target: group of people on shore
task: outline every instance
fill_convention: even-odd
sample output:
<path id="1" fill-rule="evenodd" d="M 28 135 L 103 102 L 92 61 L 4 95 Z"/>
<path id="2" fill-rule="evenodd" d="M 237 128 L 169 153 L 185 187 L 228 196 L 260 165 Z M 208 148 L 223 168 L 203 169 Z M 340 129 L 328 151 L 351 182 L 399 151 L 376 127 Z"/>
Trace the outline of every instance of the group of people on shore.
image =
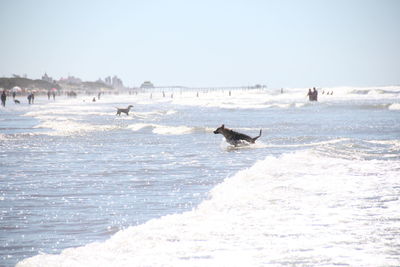
<path id="1" fill-rule="evenodd" d="M 309 101 L 318 101 L 318 92 L 315 87 L 312 89 L 310 88 L 307 94 L 308 98 L 309 96 Z M 329 92 L 328 90 L 326 93 L 326 95 L 333 95 L 333 91 Z M 323 96 L 325 94 L 325 90 L 323 90 L 322 93 Z"/>
<path id="2" fill-rule="evenodd" d="M 6 89 L 5 91 L 4 89 L 1 95 L 1 104 L 4 108 L 5 107 L 7 99 L 7 97 L 10 95 L 6 93 Z M 33 92 L 30 92 L 27 96 L 28 103 L 30 104 L 34 104 L 34 102 L 35 96 Z M 20 104 L 21 102 L 17 99 L 16 98 L 17 94 L 16 92 L 12 92 L 12 96 L 13 100 L 16 104 Z M 48 99 L 50 100 L 50 96 L 52 95 L 53 96 L 53 100 L 55 100 L 56 95 L 55 92 L 51 92 L 49 91 L 47 95 L 48 95 Z"/>
<path id="3" fill-rule="evenodd" d="M 314 86 L 313 90 L 311 90 L 311 87 L 309 90 L 307 96 L 309 97 L 309 101 L 318 101 L 318 92 Z"/>
<path id="4" fill-rule="evenodd" d="M 54 91 L 52 92 L 49 90 L 47 94 L 48 98 L 49 101 L 51 96 L 52 96 L 54 101 L 55 101 L 55 99 L 56 95 Z"/>
<path id="5" fill-rule="evenodd" d="M 4 89 L 1 95 L 1 104 L 4 108 L 6 106 L 7 96 L 7 94 L 5 90 Z M 35 97 L 33 92 L 29 93 L 27 97 L 29 104 L 33 104 L 34 103 L 34 99 Z M 13 100 L 16 104 L 20 104 L 20 101 L 16 99 L 16 94 L 14 91 L 12 94 Z"/>

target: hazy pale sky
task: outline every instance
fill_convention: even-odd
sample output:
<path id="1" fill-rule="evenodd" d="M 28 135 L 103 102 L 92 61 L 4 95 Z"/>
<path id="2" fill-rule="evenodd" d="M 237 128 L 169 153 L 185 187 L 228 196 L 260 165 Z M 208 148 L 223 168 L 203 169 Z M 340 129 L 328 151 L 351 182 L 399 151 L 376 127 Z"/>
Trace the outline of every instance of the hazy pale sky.
<path id="1" fill-rule="evenodd" d="M 0 76 L 10 77 L 13 73 L 38 79 L 46 72 L 55 79 L 72 75 L 89 81 L 117 74 L 127 86 L 138 86 L 145 80 L 150 80 L 156 85 L 212 86 L 234 86 L 264 84 L 270 87 L 355 86 L 400 85 L 400 1 L 394 0 L 292 0 L 200 0 L 196 1 L 186 0 L 92 0 L 0 0 Z"/>

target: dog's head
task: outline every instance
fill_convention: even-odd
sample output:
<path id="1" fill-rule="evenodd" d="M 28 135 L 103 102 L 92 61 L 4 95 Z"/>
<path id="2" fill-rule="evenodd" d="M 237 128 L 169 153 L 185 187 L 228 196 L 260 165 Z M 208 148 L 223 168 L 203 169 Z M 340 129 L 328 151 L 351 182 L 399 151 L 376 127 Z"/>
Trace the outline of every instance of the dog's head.
<path id="1" fill-rule="evenodd" d="M 128 108 L 129 109 L 133 107 L 133 105 L 129 105 Z"/>
<path id="2" fill-rule="evenodd" d="M 221 134 L 225 128 L 223 123 L 222 126 L 218 128 L 214 131 L 214 134 Z"/>

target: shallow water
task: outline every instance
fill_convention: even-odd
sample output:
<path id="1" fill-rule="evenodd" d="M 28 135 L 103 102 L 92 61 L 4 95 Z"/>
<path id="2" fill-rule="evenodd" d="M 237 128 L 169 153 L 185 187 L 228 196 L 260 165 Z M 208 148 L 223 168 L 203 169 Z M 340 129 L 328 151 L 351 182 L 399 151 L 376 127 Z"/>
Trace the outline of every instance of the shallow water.
<path id="1" fill-rule="evenodd" d="M 136 95 L 106 95 L 94 103 L 82 96 L 75 99 L 60 98 L 53 101 L 38 97 L 35 105 L 9 105 L 0 110 L 0 144 L 1 148 L 0 201 L 1 206 L 0 229 L 1 248 L 0 259 L 2 266 L 48 266 L 281 266 L 304 265 L 398 266 L 400 262 L 400 108 L 399 87 L 382 88 L 336 88 L 333 96 L 320 95 L 320 101 L 312 104 L 305 99 L 305 89 L 291 89 L 282 94 L 273 90 L 234 90 L 229 97 L 227 91 L 201 91 L 198 98 L 196 90 L 168 92 L 164 98 L 160 92 L 143 92 Z M 262 128 L 264 133 L 255 145 L 236 148 L 229 146 L 221 136 L 211 132 L 223 123 L 228 127 L 255 137 Z M 135 105 L 129 116 L 115 116 L 116 107 L 124 107 L 130 104 Z"/>

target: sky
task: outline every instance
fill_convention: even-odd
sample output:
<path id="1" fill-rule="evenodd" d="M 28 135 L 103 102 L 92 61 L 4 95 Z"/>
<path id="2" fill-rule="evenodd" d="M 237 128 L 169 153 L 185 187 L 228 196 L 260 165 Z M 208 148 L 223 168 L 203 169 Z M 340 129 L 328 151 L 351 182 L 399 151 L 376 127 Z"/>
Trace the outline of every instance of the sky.
<path id="1" fill-rule="evenodd" d="M 369 86 L 400 85 L 400 1 L 394 0 L 187 0 L 63 0 L 0 0 L 0 78 L 26 74 L 28 78 L 39 79 L 45 72 L 55 79 L 71 75 L 89 81 L 116 75 L 121 78 L 126 86 L 138 86 L 147 79 L 157 86 L 169 86 L 176 85 L 196 87 L 266 85 L 271 88 L 292 87 Z"/>

